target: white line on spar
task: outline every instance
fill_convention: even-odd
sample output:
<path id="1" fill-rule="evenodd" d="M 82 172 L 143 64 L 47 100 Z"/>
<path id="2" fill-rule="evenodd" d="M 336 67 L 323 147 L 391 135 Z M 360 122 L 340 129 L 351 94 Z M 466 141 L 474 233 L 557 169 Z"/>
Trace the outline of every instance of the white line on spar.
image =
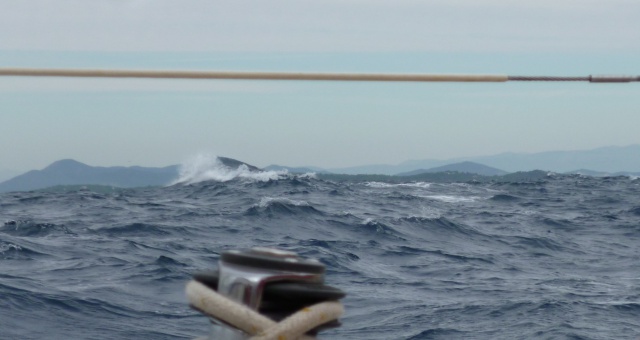
<path id="1" fill-rule="evenodd" d="M 110 78 L 155 78 L 178 79 L 226 79 L 249 80 L 289 80 L 312 81 L 366 81 L 401 82 L 497 82 L 520 81 L 549 81 L 572 82 L 579 81 L 597 83 L 619 83 L 640 82 L 640 76 L 612 75 L 592 75 L 580 77 L 541 76 L 476 75 L 462 74 L 404 74 L 382 73 L 326 73 L 304 72 L 259 72 L 237 71 L 153 70 L 85 69 L 58 69 L 28 68 L 0 68 L 0 76 L 53 77 L 87 77 Z"/>

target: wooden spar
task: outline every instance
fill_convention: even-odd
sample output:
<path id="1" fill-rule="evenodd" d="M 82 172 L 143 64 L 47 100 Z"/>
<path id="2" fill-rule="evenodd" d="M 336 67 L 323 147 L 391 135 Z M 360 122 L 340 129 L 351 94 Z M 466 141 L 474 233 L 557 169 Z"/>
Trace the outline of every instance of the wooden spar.
<path id="1" fill-rule="evenodd" d="M 394 82 L 496 82 L 519 81 L 584 81 L 598 83 L 617 83 L 640 82 L 639 76 L 598 75 L 579 77 L 540 76 L 475 75 L 463 74 L 415 74 L 371 73 L 348 73 L 282 72 L 218 71 L 161 70 L 129 70 L 107 69 L 49 69 L 27 68 L 0 68 L 0 76 L 54 77 L 89 77 L 112 78 L 156 78 L 179 79 L 228 79 L 251 80 L 276 80 L 331 81 L 371 81 Z"/>
<path id="2" fill-rule="evenodd" d="M 427 74 L 390 74 L 360 73 L 313 73 L 291 72 L 252 72 L 230 71 L 189 71 L 167 70 L 117 70 L 95 69 L 42 69 L 20 68 L 0 68 L 0 76 L 58 77 L 91 77 L 114 78 L 157 78 L 180 79 L 234 79 L 257 80 L 306 80 L 329 81 L 378 81 L 401 82 L 506 82 L 509 78 L 505 75 L 471 75 Z"/>

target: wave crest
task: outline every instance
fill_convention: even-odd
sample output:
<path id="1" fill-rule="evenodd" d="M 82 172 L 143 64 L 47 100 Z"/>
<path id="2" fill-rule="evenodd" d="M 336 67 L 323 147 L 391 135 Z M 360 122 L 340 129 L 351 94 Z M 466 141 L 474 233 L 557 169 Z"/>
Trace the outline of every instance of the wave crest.
<path id="1" fill-rule="evenodd" d="M 373 188 L 389 188 L 400 187 L 419 188 L 426 189 L 431 187 L 431 183 L 425 182 L 421 182 L 399 183 L 390 183 L 371 181 L 372 182 L 367 182 L 366 181 L 365 186 Z"/>
<path id="2" fill-rule="evenodd" d="M 252 170 L 247 165 L 242 164 L 235 168 L 223 164 L 217 156 L 199 154 L 182 163 L 179 170 L 179 178 L 171 184 L 192 184 L 207 181 L 227 182 L 236 179 L 244 179 L 252 181 L 259 181 L 263 182 L 280 179 L 288 174 L 287 171 L 268 171 Z"/>

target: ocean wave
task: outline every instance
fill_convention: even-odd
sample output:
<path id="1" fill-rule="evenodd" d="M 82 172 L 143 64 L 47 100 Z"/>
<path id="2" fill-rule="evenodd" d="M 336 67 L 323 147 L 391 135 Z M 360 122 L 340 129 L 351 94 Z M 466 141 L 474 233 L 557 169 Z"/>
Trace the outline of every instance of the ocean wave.
<path id="1" fill-rule="evenodd" d="M 305 201 L 298 201 L 283 197 L 263 197 L 258 204 L 252 206 L 246 210 L 245 215 L 257 215 L 265 213 L 271 216 L 277 215 L 280 216 L 303 216 L 320 215 L 324 214 Z"/>
<path id="2" fill-rule="evenodd" d="M 270 205 L 277 204 L 283 204 L 293 206 L 310 206 L 308 202 L 304 201 L 298 201 L 287 198 L 281 197 L 263 197 L 258 204 L 258 207 L 263 208 L 269 207 Z"/>
<path id="3" fill-rule="evenodd" d="M 20 246 L 15 244 L 3 242 L 0 242 L 0 254 L 5 254 L 5 252 L 10 251 L 14 251 L 18 252 L 23 250 L 24 249 Z"/>
<path id="4" fill-rule="evenodd" d="M 446 328 L 431 328 L 424 330 L 420 331 L 416 334 L 412 335 L 407 338 L 409 340 L 432 339 L 442 338 L 443 339 L 461 338 L 465 338 L 465 332 L 456 329 Z"/>
<path id="5" fill-rule="evenodd" d="M 186 229 L 178 227 L 167 227 L 156 225 L 136 222 L 128 224 L 110 227 L 104 227 L 94 230 L 96 233 L 103 234 L 113 237 L 161 237 L 176 234 L 183 234 L 187 233 Z"/>
<path id="6" fill-rule="evenodd" d="M 628 212 L 634 215 L 639 216 L 640 216 L 640 206 L 639 206 L 628 210 Z"/>
<path id="7" fill-rule="evenodd" d="M 373 188 L 391 188 L 398 187 L 415 188 L 426 189 L 430 188 L 432 184 L 427 182 L 400 183 L 396 183 L 374 182 L 365 182 L 365 186 L 367 186 Z"/>
<path id="8" fill-rule="evenodd" d="M 466 197 L 466 196 L 443 195 L 417 195 L 418 197 L 430 199 L 444 202 L 449 203 L 474 202 L 482 198 L 475 196 L 470 196 Z"/>
<path id="9" fill-rule="evenodd" d="M 496 194 L 489 199 L 493 201 L 504 202 L 513 202 L 521 200 L 521 198 L 512 195 L 504 194 Z"/>
<path id="10" fill-rule="evenodd" d="M 208 181 L 225 182 L 237 179 L 242 179 L 250 181 L 260 181 L 264 182 L 272 180 L 276 180 L 287 177 L 288 171 L 259 171 L 251 170 L 246 164 L 241 164 L 236 168 L 232 168 L 223 164 L 218 157 L 202 154 L 193 157 L 185 162 L 180 166 L 178 179 L 169 185 L 182 184 L 191 184 Z"/>
<path id="11" fill-rule="evenodd" d="M 528 237 L 516 236 L 514 244 L 519 245 L 518 247 L 523 246 L 523 248 L 531 251 L 542 250 L 550 250 L 555 252 L 559 252 L 566 249 L 563 245 L 553 240 L 548 238 L 538 237 Z"/>
<path id="12" fill-rule="evenodd" d="M 467 229 L 462 224 L 454 222 L 446 217 L 435 217 L 414 216 L 409 217 L 405 217 L 399 218 L 399 221 L 403 221 L 413 223 L 421 224 L 427 226 L 442 228 L 448 231 L 465 230 Z"/>
<path id="13" fill-rule="evenodd" d="M 398 240 L 407 240 L 401 234 L 400 232 L 396 230 L 393 226 L 386 224 L 373 218 L 366 218 L 357 226 L 351 226 L 351 229 L 365 234 L 369 236 L 378 236 L 389 237 Z"/>
<path id="14" fill-rule="evenodd" d="M 6 242 L 0 241 L 0 259 L 11 260 L 31 260 L 49 255 L 45 254 L 47 253 L 37 251 L 27 246 L 16 243 Z"/>
<path id="15" fill-rule="evenodd" d="M 30 221 L 10 221 L 4 223 L 4 226 L 0 227 L 0 232 L 15 236 L 42 237 L 54 233 L 73 234 L 68 228 L 63 225 L 58 225 L 51 223 L 38 223 Z"/>

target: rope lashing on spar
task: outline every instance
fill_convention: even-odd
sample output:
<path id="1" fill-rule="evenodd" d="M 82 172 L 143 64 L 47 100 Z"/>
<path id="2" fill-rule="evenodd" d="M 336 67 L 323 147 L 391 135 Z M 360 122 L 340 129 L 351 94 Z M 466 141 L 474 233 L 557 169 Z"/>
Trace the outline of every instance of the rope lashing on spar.
<path id="1" fill-rule="evenodd" d="M 640 82 L 640 76 L 594 75 L 579 77 L 538 76 L 479 75 L 453 74 L 420 74 L 366 73 L 316 73 L 294 72 L 252 72 L 230 71 L 195 71 L 173 70 L 127 70 L 105 69 L 50 69 L 28 68 L 0 68 L 0 76 L 54 77 L 88 77 L 111 78 L 156 78 L 179 79 L 234 79 L 257 80 L 304 80 L 327 81 L 377 81 L 400 82 L 502 82 L 515 81 L 566 82 L 617 83 Z"/>
<path id="2" fill-rule="evenodd" d="M 303 334 L 318 326 L 339 318 L 345 312 L 342 304 L 336 301 L 323 302 L 304 308 L 283 320 L 277 323 L 246 306 L 230 299 L 220 294 L 197 281 L 190 281 L 186 287 L 187 296 L 191 305 L 205 314 L 216 319 L 221 320 L 253 336 L 250 340 L 311 340 L 315 338 Z"/>

